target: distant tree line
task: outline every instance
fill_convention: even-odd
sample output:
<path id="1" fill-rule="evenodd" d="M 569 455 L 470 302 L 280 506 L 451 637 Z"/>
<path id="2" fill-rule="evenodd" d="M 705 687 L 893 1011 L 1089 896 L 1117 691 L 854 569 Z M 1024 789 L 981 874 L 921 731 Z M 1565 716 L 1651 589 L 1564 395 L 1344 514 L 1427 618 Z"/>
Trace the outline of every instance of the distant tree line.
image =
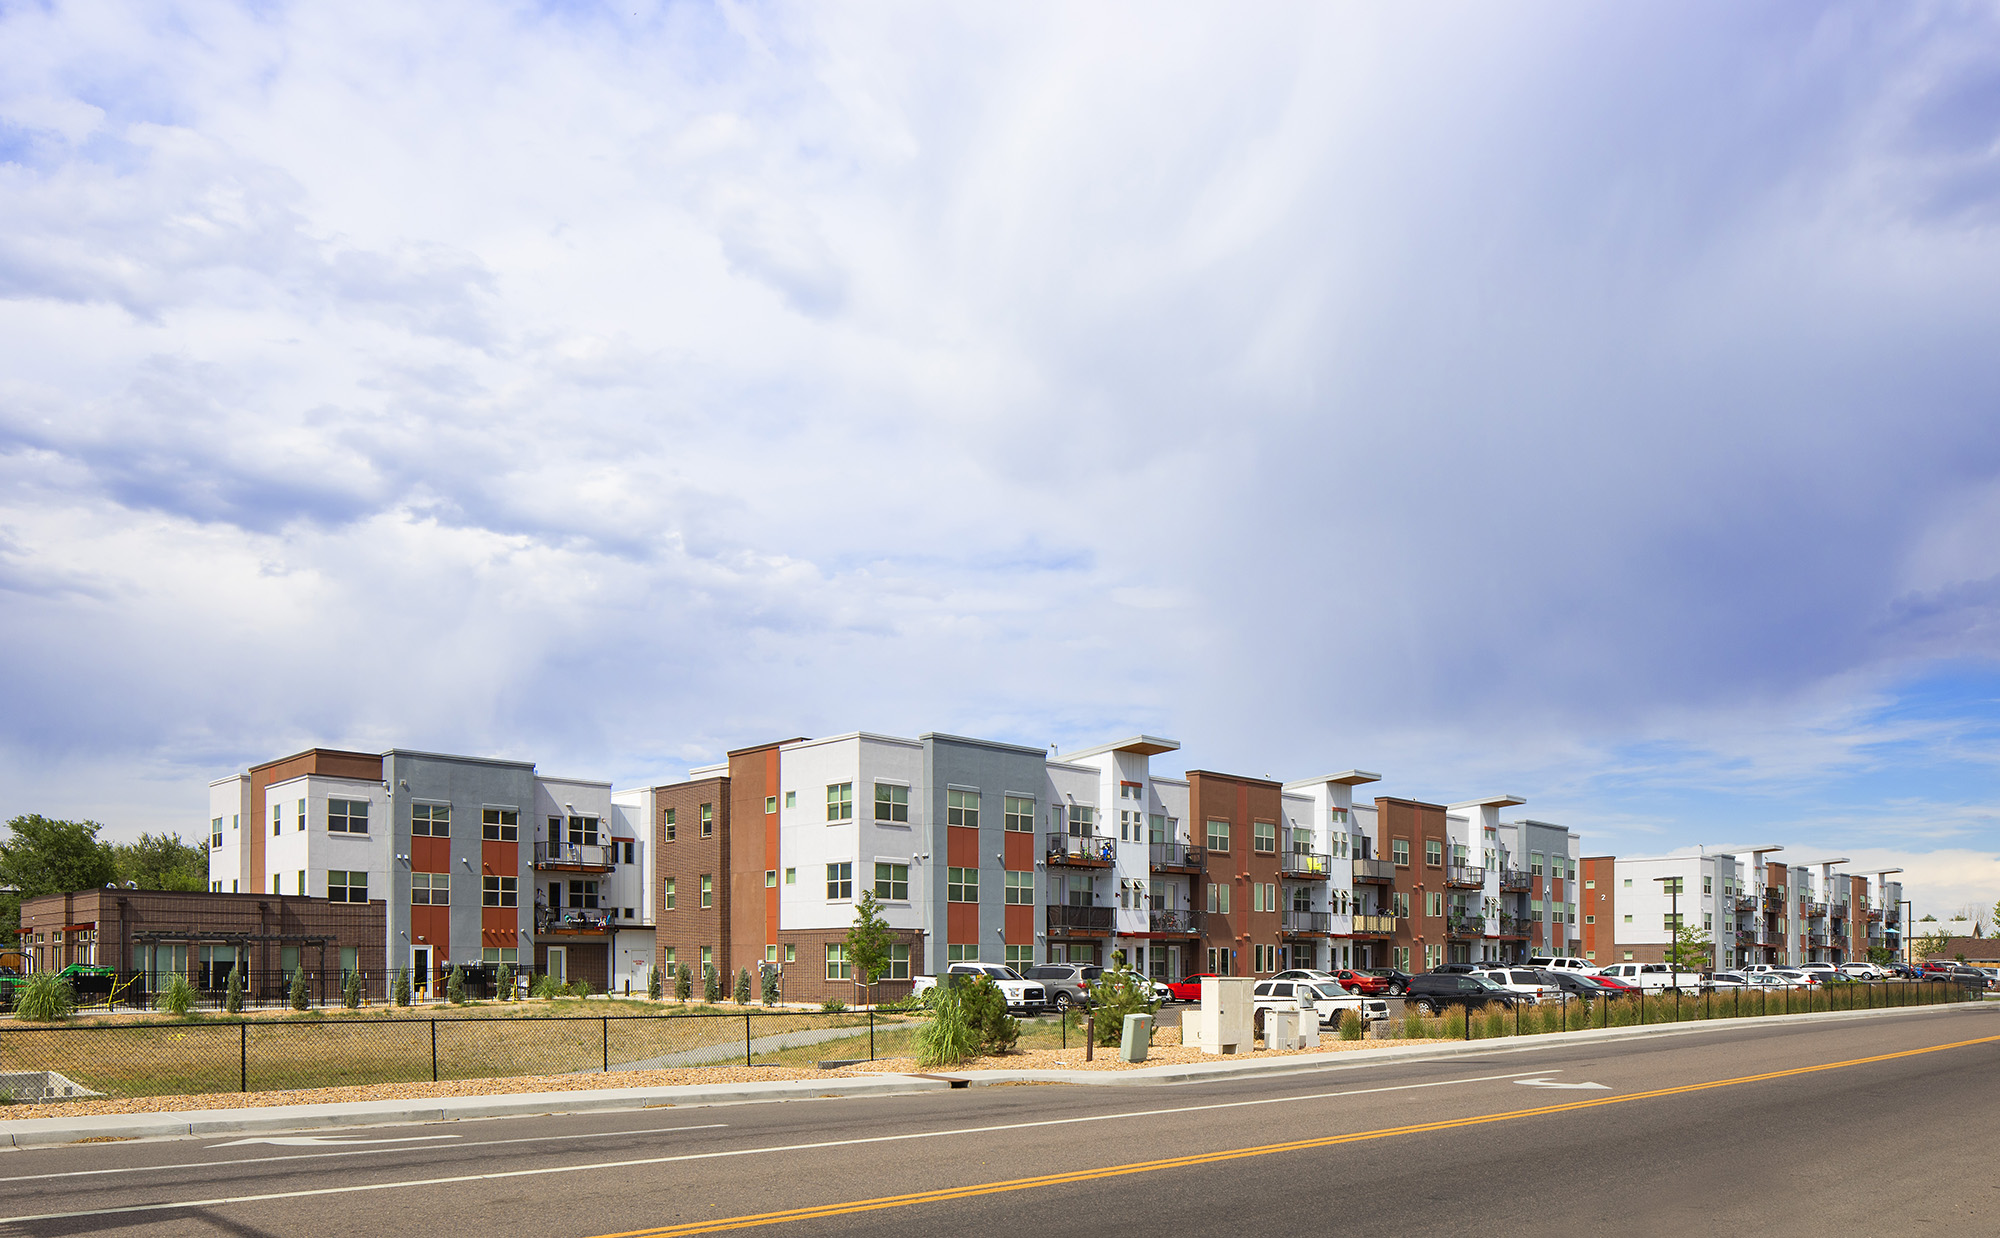
<path id="1" fill-rule="evenodd" d="M 205 846 L 185 842 L 176 834 L 142 833 L 135 842 L 111 843 L 98 840 L 101 822 L 51 819 L 31 813 L 7 821 L 8 837 L 0 842 L 0 912 L 0 944 L 18 944 L 20 903 L 27 898 L 105 886 L 133 884 L 139 889 L 197 891 L 208 889 L 208 864 Z"/>

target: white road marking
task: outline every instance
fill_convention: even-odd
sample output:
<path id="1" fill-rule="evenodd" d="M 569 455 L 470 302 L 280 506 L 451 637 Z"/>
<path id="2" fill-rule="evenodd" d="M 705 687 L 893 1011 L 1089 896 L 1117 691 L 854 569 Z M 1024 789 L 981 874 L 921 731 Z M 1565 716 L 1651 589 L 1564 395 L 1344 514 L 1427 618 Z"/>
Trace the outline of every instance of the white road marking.
<path id="1" fill-rule="evenodd" d="M 1549 1072 L 1524 1071 L 1488 1076 L 1296 1096 L 1287 1096 L 1142 1111 L 857 1138 L 557 1166 L 236 1196 L 206 1198 L 0 1218 L 0 1225 L 228 1205 L 541 1176 L 868 1145 L 950 1136 L 994 1133 L 1086 1123 L 1210 1111 L 1278 1103 L 1295 1105 L 1301 1102 L 1515 1079 Z M 453 1150 L 479 1145 L 451 1145 Z"/>
<path id="2" fill-rule="evenodd" d="M 1512 1081 L 1519 1085 L 1543 1088 L 1574 1090 L 1594 1089 L 1601 1090 L 1610 1090 L 1607 1085 L 1593 1082 L 1565 1083 L 1542 1078 L 1525 1078 Z"/>
<path id="3" fill-rule="evenodd" d="M 209 1146 L 213 1148 L 266 1144 L 276 1146 L 310 1147 L 315 1146 L 342 1146 L 372 1144 L 395 1144 L 439 1140 L 462 1140 L 461 1134 L 440 1134 L 374 1139 L 362 1139 L 338 1136 L 300 1136 L 248 1138 Z"/>
<path id="4" fill-rule="evenodd" d="M 161 1171 L 159 1172 L 247 1165 L 260 1165 L 302 1160 L 334 1158 L 378 1154 L 402 1149 L 382 1147 L 349 1150 L 170 1164 L 120 1167 L 0 1178 L 0 1184 L 81 1177 Z M 552 1142 L 615 1137 L 623 1135 L 649 1135 L 724 1128 L 727 1124 L 706 1124 L 693 1126 L 595 1132 L 527 1137 L 450 1145 L 451 1150 L 529 1143 Z"/>

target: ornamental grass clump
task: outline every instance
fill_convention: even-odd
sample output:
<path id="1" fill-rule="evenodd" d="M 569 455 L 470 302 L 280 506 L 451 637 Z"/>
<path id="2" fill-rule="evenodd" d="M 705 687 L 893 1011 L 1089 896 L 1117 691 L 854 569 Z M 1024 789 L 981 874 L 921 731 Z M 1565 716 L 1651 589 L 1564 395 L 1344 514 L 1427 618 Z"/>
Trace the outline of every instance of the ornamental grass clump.
<path id="1" fill-rule="evenodd" d="M 173 1015 L 185 1017 L 192 1011 L 199 997 L 194 987 L 185 975 L 176 973 L 169 977 L 160 994 L 159 1005 Z"/>
<path id="2" fill-rule="evenodd" d="M 1485 1038 L 1499 1038 L 1507 1035 L 1506 1010 L 1496 1003 L 1488 1003 L 1483 1007 L 1481 1035 Z"/>
<path id="3" fill-rule="evenodd" d="M 1406 1013 L 1403 1020 L 1402 1033 L 1403 1038 L 1412 1040 L 1425 1038 L 1424 1018 L 1421 1011 L 1413 1008 Z"/>
<path id="4" fill-rule="evenodd" d="M 48 972 L 41 972 L 31 976 L 16 986 L 15 997 L 15 1013 L 18 1020 L 37 1022 L 55 1022 L 65 1020 L 76 1010 L 75 992 L 67 978 Z"/>
<path id="5" fill-rule="evenodd" d="M 980 1031 L 974 1024 L 963 993 L 970 985 L 937 990 L 931 1003 L 932 1014 L 915 1033 L 918 1064 L 927 1067 L 956 1066 L 978 1055 L 980 1044 Z"/>
<path id="6" fill-rule="evenodd" d="M 1364 1021 L 1360 1014 L 1353 1010 L 1346 1010 L 1341 1013 L 1338 1026 L 1338 1038 L 1344 1041 L 1358 1041 L 1364 1038 Z"/>

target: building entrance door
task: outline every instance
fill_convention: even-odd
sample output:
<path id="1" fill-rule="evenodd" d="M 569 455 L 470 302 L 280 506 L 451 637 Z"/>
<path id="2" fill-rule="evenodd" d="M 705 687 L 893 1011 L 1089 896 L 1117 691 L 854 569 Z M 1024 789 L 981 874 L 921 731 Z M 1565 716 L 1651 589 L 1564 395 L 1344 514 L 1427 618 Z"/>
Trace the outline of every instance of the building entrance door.
<path id="1" fill-rule="evenodd" d="M 547 959 L 548 975 L 558 983 L 567 983 L 566 966 L 566 947 L 551 946 L 547 950 Z"/>
<path id="2" fill-rule="evenodd" d="M 413 946 L 411 957 L 412 986 L 414 994 L 423 995 L 428 993 L 430 974 L 431 949 L 428 945 Z"/>

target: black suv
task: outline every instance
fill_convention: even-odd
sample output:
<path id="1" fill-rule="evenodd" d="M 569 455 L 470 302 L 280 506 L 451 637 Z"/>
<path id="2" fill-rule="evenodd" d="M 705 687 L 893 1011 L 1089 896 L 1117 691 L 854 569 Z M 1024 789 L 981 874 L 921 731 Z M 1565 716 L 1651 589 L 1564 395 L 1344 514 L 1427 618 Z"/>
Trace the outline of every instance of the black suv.
<path id="1" fill-rule="evenodd" d="M 1494 1003 L 1510 1008 L 1528 1001 L 1528 995 L 1506 990 L 1478 975 L 1427 973 L 1411 977 L 1405 997 L 1406 1005 L 1414 1003 L 1427 1013 L 1439 1014 L 1448 1006 L 1454 1005 L 1469 1008 Z"/>

